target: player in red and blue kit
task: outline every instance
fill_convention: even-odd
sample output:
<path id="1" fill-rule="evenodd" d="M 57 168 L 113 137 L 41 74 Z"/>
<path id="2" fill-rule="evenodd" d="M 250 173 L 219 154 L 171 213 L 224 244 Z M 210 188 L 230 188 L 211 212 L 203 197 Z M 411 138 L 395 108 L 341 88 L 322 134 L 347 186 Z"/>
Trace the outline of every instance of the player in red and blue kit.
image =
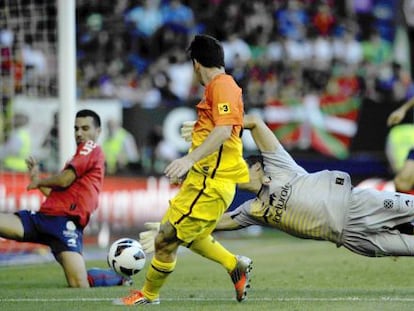
<path id="1" fill-rule="evenodd" d="M 0 213 L 0 236 L 19 241 L 39 243 L 47 245 L 51 248 L 53 254 L 63 269 L 69 286 L 74 287 L 104 286 L 121 285 L 126 281 L 123 277 L 108 269 L 93 269 L 87 272 L 85 262 L 82 254 L 83 244 L 83 230 L 88 223 L 91 215 L 98 206 L 99 194 L 102 188 L 105 170 L 105 159 L 102 149 L 96 143 L 101 131 L 101 123 L 100 118 L 93 110 L 81 110 L 76 115 L 74 130 L 77 147 L 76 153 L 60 173 L 46 178 L 39 178 L 39 169 L 36 160 L 31 157 L 26 160 L 29 171 L 31 183 L 27 186 L 28 190 L 38 189 L 46 196 L 46 200 L 42 203 L 38 212 L 23 210 L 14 214 Z"/>

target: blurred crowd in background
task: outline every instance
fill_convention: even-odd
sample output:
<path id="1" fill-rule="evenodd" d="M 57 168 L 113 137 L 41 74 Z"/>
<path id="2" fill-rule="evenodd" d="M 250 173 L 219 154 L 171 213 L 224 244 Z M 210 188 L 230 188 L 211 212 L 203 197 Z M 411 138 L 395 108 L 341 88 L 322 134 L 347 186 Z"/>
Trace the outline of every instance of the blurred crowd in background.
<path id="1" fill-rule="evenodd" d="M 199 90 L 192 80 L 192 68 L 185 51 L 189 41 L 196 33 L 209 33 L 223 42 L 226 58 L 226 70 L 233 75 L 244 90 L 247 106 L 263 106 L 283 97 L 300 97 L 308 91 L 323 92 L 330 88 L 348 95 L 362 94 L 377 99 L 382 91 L 394 89 L 396 101 L 413 94 L 411 77 L 406 65 L 395 61 L 394 49 L 398 26 L 403 19 L 400 13 L 400 0 L 339 1 L 327 0 L 256 0 L 248 1 L 226 0 L 120 0 L 114 1 L 76 0 L 77 31 L 78 98 L 120 98 L 125 106 L 139 105 L 149 109 L 156 107 L 185 105 L 199 95 Z M 56 53 L 56 47 L 43 45 L 44 37 L 51 42 L 56 41 L 56 33 L 45 29 L 56 28 L 56 20 L 34 19 L 30 21 L 33 32 L 12 36 L 20 30 L 0 25 L 2 47 L 10 46 L 22 36 L 25 43 L 21 51 L 2 50 L 2 65 L 3 73 L 15 61 L 15 87 L 18 94 L 22 79 L 43 77 L 50 89 L 47 94 L 53 94 L 56 84 Z M 56 15 L 56 6 L 38 14 Z M 14 60 L 8 59 L 6 53 L 17 55 Z"/>
<path id="2" fill-rule="evenodd" d="M 194 106 L 202 91 L 201 87 L 193 82 L 193 69 L 185 51 L 189 42 L 195 34 L 206 33 L 216 37 L 224 44 L 226 71 L 232 75 L 243 89 L 246 109 L 285 105 L 300 104 L 311 95 L 321 101 L 350 103 L 344 109 L 358 111 L 366 103 L 388 104 L 386 111 L 391 111 L 402 102 L 414 95 L 414 88 L 409 65 L 409 49 L 401 49 L 396 54 L 396 47 L 404 46 L 404 41 L 399 42 L 399 28 L 403 20 L 400 8 L 401 0 L 350 0 L 346 1 L 322 0 L 202 0 L 198 1 L 182 0 L 120 0 L 114 1 L 76 0 L 77 30 L 77 90 L 79 98 L 118 98 L 125 109 L 137 106 L 148 110 L 164 107 Z M 2 50 L 2 73 L 14 62 L 15 73 L 14 92 L 18 94 L 21 90 L 20 80 L 29 78 L 16 69 L 20 60 L 20 66 L 26 67 L 26 73 L 44 80 L 43 90 L 49 94 L 56 93 L 56 51 L 39 48 L 36 44 L 36 32 L 26 38 L 27 44 L 17 60 L 4 61 L 6 50 Z M 163 140 L 160 131 L 155 128 L 148 136 L 147 145 L 154 149 Z M 2 46 L 13 45 L 11 30 L 0 25 Z M 53 25 L 34 20 L 34 29 L 44 36 L 44 29 Z M 47 40 L 52 41 L 56 39 L 52 33 Z M 57 14 L 50 7 L 48 14 Z"/>
<path id="3" fill-rule="evenodd" d="M 347 96 L 364 95 L 379 101 L 382 92 L 393 90 L 395 100 L 401 100 L 414 94 L 410 74 L 403 65 L 394 62 L 393 48 L 396 37 L 398 14 L 397 1 L 377 1 L 282 0 L 266 1 L 209 0 L 199 1 L 169 0 L 123 0 L 114 2 L 90 1 L 77 1 L 77 11 L 78 23 L 77 36 L 79 96 L 84 98 L 95 97 L 119 97 L 125 106 L 138 105 L 149 109 L 160 106 L 172 106 L 185 105 L 200 96 L 198 86 L 192 83 L 192 67 L 185 53 L 189 40 L 197 33 L 208 33 L 222 40 L 225 52 L 227 72 L 232 74 L 243 89 L 246 107 L 262 107 L 282 98 L 301 98 L 308 92 L 339 92 Z"/>

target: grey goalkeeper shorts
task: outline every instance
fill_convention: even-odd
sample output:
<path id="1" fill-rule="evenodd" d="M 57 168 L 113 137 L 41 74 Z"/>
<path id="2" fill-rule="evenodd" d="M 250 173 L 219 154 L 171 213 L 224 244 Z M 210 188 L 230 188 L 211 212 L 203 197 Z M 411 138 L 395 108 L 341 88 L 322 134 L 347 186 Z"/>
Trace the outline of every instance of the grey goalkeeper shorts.
<path id="1" fill-rule="evenodd" d="M 344 220 L 344 227 L 341 238 L 338 245 L 343 246 L 352 251 L 359 254 L 370 257 L 389 256 L 414 256 L 414 235 L 404 234 L 399 231 L 396 226 L 414 221 L 414 196 L 395 192 L 379 191 L 375 189 L 361 189 L 357 187 L 352 190 L 349 209 Z"/>

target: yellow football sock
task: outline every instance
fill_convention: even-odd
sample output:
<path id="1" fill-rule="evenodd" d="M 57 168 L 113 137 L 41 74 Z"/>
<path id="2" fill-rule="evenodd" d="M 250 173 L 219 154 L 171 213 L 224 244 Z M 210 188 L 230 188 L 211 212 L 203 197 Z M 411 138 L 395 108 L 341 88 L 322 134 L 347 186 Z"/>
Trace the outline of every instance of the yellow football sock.
<path id="1" fill-rule="evenodd" d="M 232 271 L 237 265 L 237 260 L 236 256 L 223 247 L 223 246 L 210 235 L 208 237 L 198 240 L 196 240 L 188 247 L 193 251 L 200 255 L 216 262 L 220 264 L 225 267 L 228 272 Z"/>
<path id="2" fill-rule="evenodd" d="M 151 300 L 158 298 L 159 294 L 161 288 L 165 282 L 169 274 L 173 272 L 176 265 L 176 261 L 169 263 L 165 263 L 158 260 L 154 256 L 152 259 L 151 264 L 146 274 L 146 279 L 143 286 L 142 291 L 145 297 Z"/>

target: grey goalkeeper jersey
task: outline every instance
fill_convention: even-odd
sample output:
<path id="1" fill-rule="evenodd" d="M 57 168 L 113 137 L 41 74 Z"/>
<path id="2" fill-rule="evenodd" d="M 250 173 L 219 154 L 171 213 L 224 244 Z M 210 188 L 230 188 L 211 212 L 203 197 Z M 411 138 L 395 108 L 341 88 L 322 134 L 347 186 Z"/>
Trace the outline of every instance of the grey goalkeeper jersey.
<path id="1" fill-rule="evenodd" d="M 263 153 L 265 170 L 266 180 L 256 198 L 245 202 L 230 213 L 231 218 L 241 226 L 245 227 L 254 224 L 274 227 L 298 237 L 320 240 L 326 240 L 336 243 L 338 247 L 342 245 L 353 252 L 366 256 L 414 256 L 414 236 L 411 228 L 401 229 L 401 225 L 405 227 L 414 221 L 414 196 L 396 192 L 379 191 L 374 189 L 363 189 L 356 187 L 352 187 L 349 174 L 338 171 L 323 171 L 315 173 L 308 173 L 295 162 L 281 145 L 275 153 Z"/>
<path id="2" fill-rule="evenodd" d="M 292 235 L 304 238 L 327 240 L 337 243 L 343 229 L 345 212 L 348 208 L 352 186 L 349 174 L 338 171 L 322 171 L 315 173 L 308 173 L 293 160 L 280 144 L 275 153 L 263 152 L 265 173 L 269 182 L 265 183 L 255 199 L 246 202 L 232 212 L 232 218 L 243 227 L 254 224 L 266 225 L 278 228 Z"/>

